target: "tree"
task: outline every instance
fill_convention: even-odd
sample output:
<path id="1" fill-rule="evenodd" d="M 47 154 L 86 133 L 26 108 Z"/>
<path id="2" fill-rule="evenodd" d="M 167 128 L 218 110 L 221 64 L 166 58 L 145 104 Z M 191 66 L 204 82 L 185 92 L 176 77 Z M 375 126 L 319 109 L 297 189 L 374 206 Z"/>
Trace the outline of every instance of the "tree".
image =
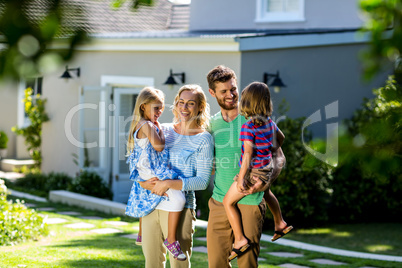
<path id="1" fill-rule="evenodd" d="M 384 87 L 374 90 L 375 98 L 367 100 L 351 119 L 346 121 L 339 138 L 339 164 L 333 172 L 334 178 L 333 182 L 332 211 L 334 219 L 347 221 L 354 220 L 382 221 L 387 220 L 396 220 L 402 212 L 402 202 L 400 198 L 402 194 L 402 168 L 401 164 L 402 146 L 402 65 L 401 61 L 402 39 L 402 5 L 401 0 L 361 0 L 361 6 L 369 19 L 364 30 L 371 32 L 371 40 L 369 48 L 364 54 L 365 72 L 366 78 L 371 78 L 385 66 L 388 61 L 395 62 L 394 75 L 390 76 Z"/>
<path id="2" fill-rule="evenodd" d="M 370 33 L 371 37 L 369 48 L 364 54 L 365 72 L 365 76 L 369 78 L 373 77 L 384 66 L 386 61 L 390 60 L 395 63 L 395 77 L 399 84 L 402 82 L 402 63 L 401 59 L 402 45 L 402 0 L 361 0 L 360 5 L 361 9 L 365 14 L 368 20 L 363 30 Z"/>

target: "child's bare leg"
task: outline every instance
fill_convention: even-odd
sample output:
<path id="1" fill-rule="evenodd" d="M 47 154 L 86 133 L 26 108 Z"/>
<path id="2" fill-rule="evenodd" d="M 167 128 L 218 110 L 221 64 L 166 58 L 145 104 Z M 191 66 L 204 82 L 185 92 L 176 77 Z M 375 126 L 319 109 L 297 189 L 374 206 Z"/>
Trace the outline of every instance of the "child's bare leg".
<path id="1" fill-rule="evenodd" d="M 181 214 L 181 211 L 177 212 L 169 212 L 168 221 L 168 234 L 167 239 L 170 244 L 174 243 L 176 240 L 176 235 L 177 229 L 179 222 Z"/>
<path id="2" fill-rule="evenodd" d="M 229 189 L 224 198 L 223 203 L 226 213 L 234 234 L 235 239 L 234 244 L 234 248 L 239 248 L 247 244 L 248 240 L 244 235 L 240 213 L 236 205 L 238 201 L 244 197 L 244 194 L 238 192 L 237 187 L 237 182 L 234 182 Z"/>
<path id="3" fill-rule="evenodd" d="M 142 236 L 142 218 L 139 218 L 139 229 L 138 236 Z"/>
<path id="4" fill-rule="evenodd" d="M 282 215 L 279 203 L 277 199 L 270 189 L 267 189 L 264 194 L 264 198 L 267 203 L 270 210 L 273 215 L 274 218 L 275 228 L 276 231 L 280 231 L 284 229 L 287 225 L 282 216 Z"/>

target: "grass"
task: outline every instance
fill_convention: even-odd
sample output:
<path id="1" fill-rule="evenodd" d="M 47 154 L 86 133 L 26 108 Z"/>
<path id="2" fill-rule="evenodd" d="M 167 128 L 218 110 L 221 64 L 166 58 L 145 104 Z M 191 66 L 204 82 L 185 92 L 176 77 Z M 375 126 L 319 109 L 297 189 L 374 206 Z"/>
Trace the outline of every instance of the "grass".
<path id="1" fill-rule="evenodd" d="M 49 225 L 50 235 L 39 240 L 22 243 L 11 247 L 2 247 L 0 251 L 0 267 L 102 267 L 144 267 L 144 258 L 140 247 L 136 246 L 133 239 L 121 237 L 123 235 L 137 233 L 138 221 L 129 217 L 118 217 L 87 210 L 81 208 L 51 203 L 40 203 L 30 200 L 25 201 L 36 205 L 38 207 L 53 207 L 58 211 L 75 211 L 80 212 L 81 216 L 71 216 L 41 211 L 40 213 L 50 218 L 54 217 L 66 219 L 70 223 L 84 222 L 94 224 L 96 228 L 112 228 L 119 229 L 123 233 L 113 234 L 98 234 L 91 232 L 87 229 L 70 229 L 63 226 L 68 223 Z M 335 225 L 324 228 L 306 229 L 296 229 L 289 234 L 287 238 L 308 243 L 358 251 L 398 255 L 402 255 L 401 234 L 402 224 L 369 224 L 367 225 Z M 260 261 L 260 267 L 276 267 L 281 264 L 288 263 L 311 267 L 331 267 L 310 262 L 312 259 L 323 258 L 346 263 L 338 267 L 361 267 L 365 266 L 378 267 L 399 267 L 400 263 L 351 258 L 281 246 L 274 243 L 262 242 L 261 258 L 266 259 Z M 191 258 L 192 267 L 203 268 L 208 266 L 207 254 L 194 252 Z M 287 258 L 271 256 L 268 252 L 275 252 L 275 251 L 299 253 L 304 256 L 296 258 Z M 206 246 L 206 242 L 195 239 L 199 237 L 205 237 L 207 231 L 197 228 L 194 237 L 194 246 Z M 112 226 L 105 223 L 105 221 L 118 220 L 128 223 L 123 226 Z M 82 216 L 97 216 L 105 218 L 101 220 L 89 220 L 78 218 Z M 237 267 L 235 260 L 232 267 Z M 386 230 L 381 235 L 380 230 Z"/>
<path id="2" fill-rule="evenodd" d="M 355 224 L 329 225 L 323 228 L 301 229 L 297 230 L 289 234 L 288 238 L 294 240 L 323 246 L 369 253 L 378 254 L 382 254 L 398 256 L 402 256 L 402 223 L 366 223 L 364 224 Z"/>

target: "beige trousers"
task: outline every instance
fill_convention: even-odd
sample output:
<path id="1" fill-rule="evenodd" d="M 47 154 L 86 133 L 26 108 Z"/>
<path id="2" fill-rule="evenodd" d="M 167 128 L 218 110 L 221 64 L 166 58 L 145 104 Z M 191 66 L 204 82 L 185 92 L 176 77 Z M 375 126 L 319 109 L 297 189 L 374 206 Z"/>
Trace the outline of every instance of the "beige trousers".
<path id="1" fill-rule="evenodd" d="M 207 244 L 209 268 L 226 268 L 231 267 L 228 258 L 231 252 L 234 239 L 233 231 L 227 218 L 225 209 L 222 203 L 210 197 L 209 204 L 209 208 L 210 210 L 207 231 Z M 251 247 L 246 253 L 238 258 L 237 262 L 239 268 L 254 268 L 258 267 L 258 258 L 260 251 L 260 241 L 265 214 L 266 206 L 264 199 L 259 205 L 247 205 L 237 204 L 241 215 L 244 234 L 249 239 Z"/>
<path id="2" fill-rule="evenodd" d="M 163 245 L 163 241 L 166 239 L 168 232 L 168 218 L 169 212 L 157 209 L 142 218 L 142 248 L 145 259 L 145 268 L 161 268 L 165 267 L 166 261 L 166 249 Z M 170 263 L 170 267 L 177 268 L 185 268 L 190 267 L 190 259 L 192 251 L 192 237 L 194 232 L 195 220 L 196 220 L 194 210 L 186 208 L 184 208 L 182 212 L 180 221 L 178 227 L 176 236 L 181 246 L 182 251 L 187 257 L 187 261 L 180 261 L 176 260 L 171 256 L 169 257 Z"/>

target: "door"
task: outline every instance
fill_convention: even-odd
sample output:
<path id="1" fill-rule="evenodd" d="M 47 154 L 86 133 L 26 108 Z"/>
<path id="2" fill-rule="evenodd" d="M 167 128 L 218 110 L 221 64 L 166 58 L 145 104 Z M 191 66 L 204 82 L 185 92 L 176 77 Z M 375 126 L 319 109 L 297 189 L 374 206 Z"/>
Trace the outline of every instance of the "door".
<path id="1" fill-rule="evenodd" d="M 109 183 L 110 174 L 111 170 L 110 165 L 110 159 L 111 155 L 109 147 L 109 132 L 108 128 L 110 115 L 111 91 L 111 87 L 86 86 L 81 88 L 79 111 L 80 118 L 79 122 L 80 143 L 78 144 L 79 150 L 79 158 L 78 160 L 80 168 L 98 173 L 106 183 Z"/>
<path id="2" fill-rule="evenodd" d="M 132 117 L 132 113 L 135 105 L 136 98 L 143 87 L 139 88 L 115 88 L 113 95 L 114 106 L 113 127 L 110 128 L 114 131 L 114 138 L 112 160 L 112 188 L 114 196 L 113 200 L 118 202 L 127 203 L 128 198 L 132 183 L 129 179 L 129 169 L 126 163 L 126 145 Z"/>

